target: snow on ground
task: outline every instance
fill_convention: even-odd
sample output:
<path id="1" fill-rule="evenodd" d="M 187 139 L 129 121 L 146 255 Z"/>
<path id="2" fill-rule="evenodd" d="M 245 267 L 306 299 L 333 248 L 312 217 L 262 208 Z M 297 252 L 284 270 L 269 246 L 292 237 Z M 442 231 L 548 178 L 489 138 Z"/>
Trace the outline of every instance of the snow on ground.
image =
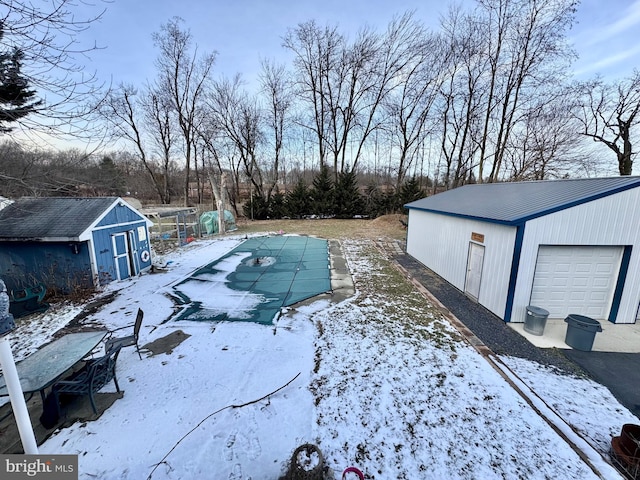
<path id="1" fill-rule="evenodd" d="M 41 314 L 36 322 L 17 322 L 16 328 L 7 335 L 9 341 L 13 351 L 14 360 L 17 362 L 34 352 L 55 332 L 64 327 L 78 315 L 84 308 L 80 305 L 70 305 L 66 304 L 52 308 Z"/>
<path id="2" fill-rule="evenodd" d="M 637 417 L 619 403 L 607 388 L 588 379 L 555 374 L 553 368 L 513 357 L 501 357 L 502 361 L 506 363 L 535 393 L 547 405 L 552 409 L 585 440 L 599 452 L 608 452 L 610 445 L 611 438 L 620 434 L 621 427 L 626 423 L 640 424 Z"/>
<path id="3" fill-rule="evenodd" d="M 113 301 L 85 320 L 112 328 L 130 324 L 139 306 L 145 313 L 140 345 L 179 330 L 190 336 L 170 353 L 138 358 L 134 348 L 124 349 L 118 360 L 118 378 L 125 393 L 98 419 L 59 430 L 39 448 L 41 453 L 79 454 L 80 479 L 277 479 L 285 474 L 293 449 L 309 441 L 319 447 L 336 480 L 350 464 L 362 469 L 368 479 L 582 479 L 599 478 L 576 453 L 479 353 L 466 343 L 456 332 L 367 241 L 343 241 L 343 248 L 356 283 L 357 295 L 337 305 L 322 299 L 288 311 L 273 327 L 246 322 L 222 323 L 167 321 L 175 310 L 166 290 L 198 268 L 226 254 L 241 241 L 240 237 L 195 242 L 164 259 L 170 262 L 166 273 L 149 274 L 107 287 L 106 295 L 118 291 Z M 637 423 L 637 418 L 618 404 L 608 391 L 592 381 L 563 376 L 525 360 L 507 357 L 502 360 L 549 405 L 606 457 L 610 438 L 627 422 Z M 69 307 L 51 329 L 31 325 L 29 342 L 12 337 L 16 357 L 42 343 L 74 312 Z M 606 469 L 601 478 L 621 478 Z"/>

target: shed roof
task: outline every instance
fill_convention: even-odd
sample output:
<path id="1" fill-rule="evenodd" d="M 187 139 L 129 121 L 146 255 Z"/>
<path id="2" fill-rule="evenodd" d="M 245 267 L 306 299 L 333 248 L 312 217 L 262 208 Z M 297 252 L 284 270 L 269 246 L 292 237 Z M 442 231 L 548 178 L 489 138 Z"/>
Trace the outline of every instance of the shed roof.
<path id="1" fill-rule="evenodd" d="M 406 204 L 407 208 L 510 225 L 516 225 L 532 219 L 640 186 L 640 177 L 619 177 L 559 180 L 480 184 L 466 185 Z"/>
<path id="2" fill-rule="evenodd" d="M 24 197 L 17 200 L 0 211 L 0 240 L 22 240 L 59 239 L 72 240 L 76 239 L 91 226 L 93 222 L 115 203 L 118 197 L 75 198 L 71 197 L 42 197 L 38 198 Z"/>

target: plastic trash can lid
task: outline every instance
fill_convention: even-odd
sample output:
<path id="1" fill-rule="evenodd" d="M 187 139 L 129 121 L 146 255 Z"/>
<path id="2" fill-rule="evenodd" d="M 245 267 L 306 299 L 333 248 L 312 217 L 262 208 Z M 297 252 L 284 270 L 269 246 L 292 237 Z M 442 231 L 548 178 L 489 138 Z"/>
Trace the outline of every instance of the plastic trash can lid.
<path id="1" fill-rule="evenodd" d="M 600 322 L 592 318 L 581 315 L 575 314 L 570 314 L 565 318 L 565 322 L 569 323 L 573 322 L 575 326 L 579 325 L 583 327 L 588 327 L 595 328 L 596 331 L 602 331 L 602 326 L 601 328 Z"/>
<path id="2" fill-rule="evenodd" d="M 535 315 L 542 316 L 548 316 L 549 312 L 546 310 L 542 308 L 534 306 L 527 306 L 526 309 L 530 312 Z"/>
<path id="3" fill-rule="evenodd" d="M 569 314 L 567 318 L 576 322 L 576 323 L 580 323 L 590 325 L 599 325 L 600 323 L 596 320 L 592 318 L 581 315 L 575 314 Z"/>

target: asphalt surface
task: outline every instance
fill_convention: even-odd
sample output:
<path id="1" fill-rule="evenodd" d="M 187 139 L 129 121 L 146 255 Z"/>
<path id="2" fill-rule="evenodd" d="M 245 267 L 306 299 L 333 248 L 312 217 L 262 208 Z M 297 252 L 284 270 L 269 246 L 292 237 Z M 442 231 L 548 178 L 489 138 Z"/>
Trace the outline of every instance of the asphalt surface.
<path id="1" fill-rule="evenodd" d="M 459 290 L 407 254 L 394 255 L 394 260 L 434 296 L 488 347 L 497 355 L 506 355 L 526 359 L 553 367 L 566 374 L 584 374 L 608 388 L 621 404 L 631 411 L 636 417 L 640 418 L 640 354 L 633 354 L 598 352 L 584 352 L 572 349 L 538 348 L 529 342 L 486 308 L 470 299 Z"/>

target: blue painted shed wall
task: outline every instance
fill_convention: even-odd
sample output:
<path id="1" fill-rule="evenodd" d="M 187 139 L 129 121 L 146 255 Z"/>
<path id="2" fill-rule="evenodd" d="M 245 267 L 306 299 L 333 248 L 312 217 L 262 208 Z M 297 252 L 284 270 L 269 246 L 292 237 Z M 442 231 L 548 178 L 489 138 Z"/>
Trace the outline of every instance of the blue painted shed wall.
<path id="1" fill-rule="evenodd" d="M 104 285 L 118 278 L 116 267 L 115 255 L 112 238 L 114 234 L 132 231 L 133 247 L 138 271 L 143 271 L 151 266 L 151 259 L 150 254 L 146 262 L 142 260 L 142 251 L 149 251 L 149 237 L 145 219 L 140 221 L 138 216 L 138 221 L 122 225 L 116 225 L 99 229 L 93 231 L 93 238 L 99 284 Z M 144 235 L 140 236 L 140 230 L 144 231 Z"/>
<path id="2" fill-rule="evenodd" d="M 101 220 L 96 226 L 97 228 L 107 226 L 123 224 L 133 222 L 145 221 L 145 218 L 138 214 L 132 209 L 125 205 L 116 204 Z"/>
<path id="3" fill-rule="evenodd" d="M 132 255 L 123 261 L 135 264 L 131 269 L 132 276 L 151 267 L 150 244 L 146 218 L 130 208 L 127 204 L 116 203 L 91 230 L 91 242 L 87 241 L 71 243 L 42 241 L 36 242 L 0 242 L 0 276 L 10 290 L 22 289 L 40 282 L 45 284 L 48 289 L 55 287 L 67 292 L 78 286 L 89 287 L 93 286 L 97 276 L 98 283 L 103 285 L 118 278 L 114 256 L 112 235 L 124 232 L 131 232 L 129 236 L 133 249 Z M 75 250 L 79 253 L 75 253 L 70 245 L 75 245 Z"/>
<path id="4" fill-rule="evenodd" d="M 50 290 L 55 287 L 67 293 L 77 287 L 89 287 L 93 284 L 88 243 L 25 242 L 0 242 L 0 277 L 4 280 L 8 290 L 16 290 L 42 283 Z"/>

